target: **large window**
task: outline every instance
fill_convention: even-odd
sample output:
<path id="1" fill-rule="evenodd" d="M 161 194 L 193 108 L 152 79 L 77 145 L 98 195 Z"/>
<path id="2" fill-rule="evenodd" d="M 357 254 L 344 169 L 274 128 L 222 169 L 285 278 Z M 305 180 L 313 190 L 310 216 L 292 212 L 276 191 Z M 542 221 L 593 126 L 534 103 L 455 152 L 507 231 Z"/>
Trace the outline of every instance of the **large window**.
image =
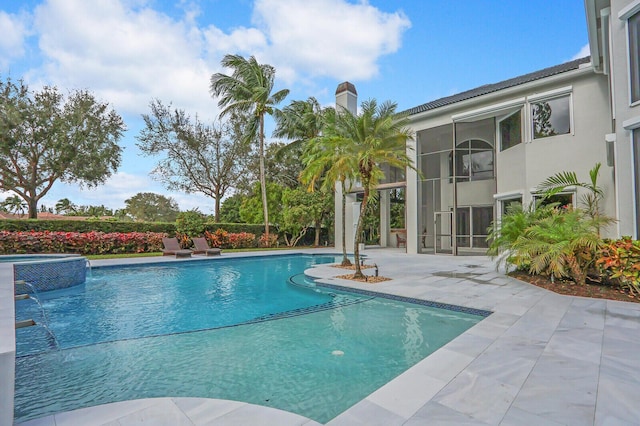
<path id="1" fill-rule="evenodd" d="M 637 12 L 628 19 L 629 54 L 630 72 L 631 103 L 640 102 L 640 18 L 640 12 Z"/>
<path id="2" fill-rule="evenodd" d="M 519 144 L 522 142 L 522 134 L 521 127 L 522 115 L 521 111 L 517 111 L 499 122 L 500 140 L 500 150 L 502 151 Z"/>
<path id="3" fill-rule="evenodd" d="M 634 167 L 635 191 L 636 227 L 636 234 L 635 238 L 638 239 L 640 238 L 640 129 L 633 130 L 633 141 Z"/>
<path id="4" fill-rule="evenodd" d="M 489 228 L 493 219 L 493 206 L 475 206 L 473 207 L 459 207 L 456 211 L 456 229 L 457 243 L 458 247 L 476 248 L 479 247 L 484 248 L 488 247 L 487 238 Z"/>
<path id="5" fill-rule="evenodd" d="M 460 143 L 456 146 L 455 155 L 455 172 L 458 181 L 479 180 L 493 178 L 494 165 L 493 150 L 492 146 L 488 143 L 482 140 L 472 139 Z M 451 169 L 451 175 L 453 175 L 453 164 L 450 164 Z"/>
<path id="6" fill-rule="evenodd" d="M 558 135 L 571 133 L 571 96 L 567 95 L 560 97 L 539 101 L 531 104 L 533 138 L 538 139 Z"/>

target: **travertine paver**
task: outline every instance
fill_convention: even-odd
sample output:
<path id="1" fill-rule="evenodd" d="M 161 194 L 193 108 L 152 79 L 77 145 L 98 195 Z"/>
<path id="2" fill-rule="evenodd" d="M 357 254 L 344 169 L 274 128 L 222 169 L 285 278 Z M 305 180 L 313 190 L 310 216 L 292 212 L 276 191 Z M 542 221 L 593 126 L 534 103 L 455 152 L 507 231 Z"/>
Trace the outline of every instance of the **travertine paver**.
<path id="1" fill-rule="evenodd" d="M 371 285 L 329 278 L 342 272 L 327 266 L 315 268 L 309 273 L 329 283 L 493 311 L 490 316 L 328 423 L 332 425 L 543 425 L 640 424 L 640 336 L 640 304 L 561 296 L 513 279 L 496 271 L 493 262 L 484 257 L 459 257 L 424 255 L 407 255 L 398 250 L 387 249 L 367 250 L 368 263 L 377 263 L 381 274 L 394 280 Z M 146 421 L 152 424 L 315 424 L 294 414 L 238 402 L 183 398 L 161 398 L 106 405 L 62 414 L 41 419 L 27 424 L 49 425 L 76 424 L 78 420 L 90 420 L 89 424 L 111 424 L 128 425 Z"/>

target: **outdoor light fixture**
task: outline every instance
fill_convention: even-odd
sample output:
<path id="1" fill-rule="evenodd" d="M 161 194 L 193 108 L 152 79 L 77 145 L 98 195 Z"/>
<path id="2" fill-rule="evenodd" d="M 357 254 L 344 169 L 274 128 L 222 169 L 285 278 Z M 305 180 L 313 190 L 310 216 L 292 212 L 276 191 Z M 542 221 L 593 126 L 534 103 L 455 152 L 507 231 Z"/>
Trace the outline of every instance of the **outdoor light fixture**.
<path id="1" fill-rule="evenodd" d="M 378 277 L 379 272 L 377 264 L 374 263 L 375 273 L 375 277 Z"/>

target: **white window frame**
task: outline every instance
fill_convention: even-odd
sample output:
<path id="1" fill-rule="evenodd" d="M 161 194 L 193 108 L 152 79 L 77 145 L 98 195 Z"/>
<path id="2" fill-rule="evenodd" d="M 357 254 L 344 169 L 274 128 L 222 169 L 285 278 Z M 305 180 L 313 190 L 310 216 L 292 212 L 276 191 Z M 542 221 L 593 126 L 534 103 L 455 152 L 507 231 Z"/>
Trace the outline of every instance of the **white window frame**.
<path id="1" fill-rule="evenodd" d="M 640 105 L 640 98 L 634 101 L 633 100 L 632 89 L 631 85 L 632 81 L 631 58 L 631 41 L 629 38 L 629 19 L 640 13 L 640 0 L 635 0 L 620 11 L 618 17 L 620 20 L 625 21 L 625 30 L 627 42 L 627 61 L 628 65 L 627 69 L 628 85 L 628 94 L 629 104 L 631 107 Z M 640 80 L 640 56 L 638 59 L 638 79 Z M 636 43 L 640 48 L 640 36 Z M 640 81 L 638 83 L 640 86 Z"/>
<path id="2" fill-rule="evenodd" d="M 501 221 L 503 215 L 502 210 L 502 203 L 506 201 L 515 200 L 520 199 L 524 207 L 524 190 L 519 190 L 510 192 L 496 194 L 492 195 L 496 202 L 495 209 L 495 215 L 498 221 Z"/>
<path id="3" fill-rule="evenodd" d="M 527 97 L 527 112 L 528 138 L 530 142 L 549 139 L 560 136 L 575 135 L 573 96 L 572 86 L 568 86 L 537 94 L 531 95 Z M 568 133 L 565 133 L 536 139 L 534 136 L 535 128 L 533 121 L 533 115 L 532 104 L 550 100 L 559 99 L 557 98 L 569 97 L 569 118 L 570 122 L 569 124 L 570 128 Z"/>

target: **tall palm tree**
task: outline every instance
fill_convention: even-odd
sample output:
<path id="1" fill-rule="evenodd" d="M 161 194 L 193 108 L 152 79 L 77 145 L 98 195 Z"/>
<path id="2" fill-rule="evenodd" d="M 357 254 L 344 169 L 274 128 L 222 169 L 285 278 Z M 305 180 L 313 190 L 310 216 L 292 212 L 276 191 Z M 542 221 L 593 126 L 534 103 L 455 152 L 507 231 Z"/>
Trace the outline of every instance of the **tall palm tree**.
<path id="1" fill-rule="evenodd" d="M 274 117 L 276 120 L 277 126 L 273 134 L 274 137 L 283 137 L 292 141 L 279 150 L 276 154 L 276 158 L 294 149 L 299 148 L 306 150 L 309 142 L 321 136 L 327 120 L 328 115 L 333 113 L 334 109 L 330 107 L 324 109 L 315 97 L 310 97 L 304 101 L 297 100 L 292 102 L 281 110 L 274 111 Z M 320 221 L 316 219 L 315 228 L 315 239 L 314 244 L 318 247 L 320 239 Z M 315 184 L 308 187 L 308 191 L 313 191 L 320 189 L 327 191 L 333 191 L 333 188 L 327 188 L 326 185 L 320 187 Z M 298 179 L 304 184 L 309 184 L 309 178 L 311 177 L 308 173 L 306 176 L 307 181 L 303 181 L 301 175 Z M 322 173 L 323 168 L 321 167 L 315 171 Z M 349 262 L 348 258 L 344 258 Z"/>
<path id="2" fill-rule="evenodd" d="M 347 255 L 346 244 L 346 225 L 344 220 L 346 213 L 346 195 L 352 181 L 356 179 L 357 164 L 353 156 L 345 155 L 344 151 L 345 145 L 342 138 L 325 136 L 313 139 L 312 143 L 308 145 L 303 158 L 305 168 L 301 175 L 301 181 L 308 186 L 308 190 L 314 190 L 319 183 L 324 190 L 333 191 L 336 183 L 340 182 L 342 193 L 342 247 L 343 255 L 342 266 L 350 266 L 351 263 Z"/>
<path id="3" fill-rule="evenodd" d="M 407 152 L 406 142 L 414 137 L 408 127 L 408 121 L 407 117 L 396 112 L 397 104 L 389 101 L 379 104 L 374 100 L 364 101 L 361 105 L 361 113 L 356 115 L 345 109 L 335 114 L 335 120 L 333 124 L 328 126 L 326 132 L 328 137 L 336 137 L 342 145 L 340 149 L 341 154 L 346 157 L 343 161 L 356 167 L 355 172 L 363 189 L 363 196 L 360 213 L 357 225 L 354 246 L 354 252 L 356 271 L 353 278 L 364 277 L 360 268 L 359 255 L 359 245 L 362 241 L 363 220 L 371 194 L 385 175 L 381 167 L 384 164 L 398 168 L 415 168 Z"/>
<path id="4" fill-rule="evenodd" d="M 270 241 L 264 157 L 264 122 L 265 114 L 272 115 L 276 109 L 275 105 L 279 104 L 288 94 L 289 90 L 285 89 L 272 93 L 275 80 L 275 68 L 270 65 L 258 63 L 254 55 L 247 59 L 239 55 L 225 55 L 221 62 L 222 67 L 232 69 L 232 74 L 228 75 L 220 73 L 213 74 L 210 81 L 210 90 L 213 96 L 219 97 L 218 104 L 222 109 L 220 116 L 222 117 L 230 113 L 235 112 L 252 116 L 244 141 L 253 141 L 257 136 L 259 144 L 259 157 L 260 179 L 265 227 L 266 241 Z"/>

